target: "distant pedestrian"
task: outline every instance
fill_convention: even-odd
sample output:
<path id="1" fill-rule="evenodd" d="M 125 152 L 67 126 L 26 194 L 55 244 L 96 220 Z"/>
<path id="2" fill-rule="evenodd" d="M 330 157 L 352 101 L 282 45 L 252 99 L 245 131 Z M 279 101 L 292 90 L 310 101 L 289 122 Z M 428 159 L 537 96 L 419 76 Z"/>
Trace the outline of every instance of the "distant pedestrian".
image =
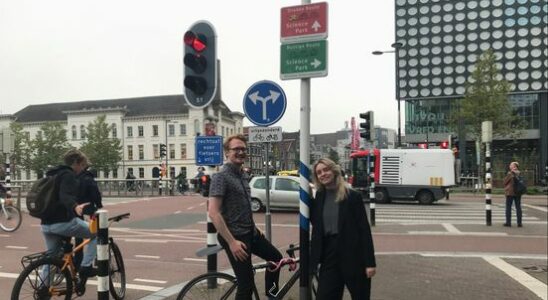
<path id="1" fill-rule="evenodd" d="M 313 180 L 317 191 L 311 205 L 310 220 L 313 226 L 311 244 L 311 267 L 315 270 L 319 262 L 320 268 L 317 296 L 317 300 L 332 300 L 342 299 L 345 285 L 349 291 L 353 300 L 365 300 L 370 299 L 371 279 L 376 273 L 376 263 L 372 236 L 361 194 L 348 186 L 342 176 L 340 167 L 331 160 L 323 157 L 313 166 Z"/>
<path id="2" fill-rule="evenodd" d="M 518 162 L 511 162 L 509 166 L 509 171 L 505 177 L 503 181 L 505 194 L 506 198 L 506 203 L 505 212 L 506 222 L 502 225 L 507 227 L 511 227 L 511 219 L 512 203 L 515 203 L 517 222 L 517 226 L 522 228 L 522 216 L 521 199 L 521 195 L 517 194 L 514 189 L 515 185 L 516 178 L 520 175 L 519 166 Z"/>

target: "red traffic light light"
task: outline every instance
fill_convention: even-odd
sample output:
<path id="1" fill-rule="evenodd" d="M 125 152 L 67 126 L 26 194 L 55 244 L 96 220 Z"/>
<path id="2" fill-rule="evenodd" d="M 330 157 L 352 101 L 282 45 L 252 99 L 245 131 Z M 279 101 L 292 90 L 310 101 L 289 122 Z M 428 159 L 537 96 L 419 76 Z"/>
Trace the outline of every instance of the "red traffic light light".
<path id="1" fill-rule="evenodd" d="M 206 49 L 207 45 L 207 40 L 205 36 L 203 35 L 197 35 L 192 31 L 187 31 L 184 36 L 184 43 L 189 46 L 193 48 L 196 52 L 201 52 Z"/>
<path id="2" fill-rule="evenodd" d="M 442 141 L 440 144 L 440 148 L 443 149 L 448 149 L 449 143 L 448 141 Z"/>

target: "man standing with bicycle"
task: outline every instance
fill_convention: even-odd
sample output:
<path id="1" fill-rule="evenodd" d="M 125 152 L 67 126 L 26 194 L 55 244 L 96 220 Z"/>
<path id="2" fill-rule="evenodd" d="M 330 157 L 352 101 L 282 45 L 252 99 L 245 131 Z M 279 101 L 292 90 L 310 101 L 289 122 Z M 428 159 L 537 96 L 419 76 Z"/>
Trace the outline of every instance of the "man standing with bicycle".
<path id="1" fill-rule="evenodd" d="M 49 253 L 54 253 L 61 248 L 63 237 L 93 238 L 89 244 L 84 248 L 84 254 L 79 272 L 83 282 L 89 277 L 96 276 L 96 271 L 91 267 L 96 255 L 96 240 L 90 231 L 88 223 L 77 216 L 82 216 L 85 208 L 90 202 L 78 204 L 79 184 L 76 176 L 88 167 L 88 159 L 80 150 L 72 149 L 67 152 L 64 156 L 64 165 L 59 166 L 52 169 L 47 172 L 47 176 L 58 175 L 55 183 L 55 187 L 58 197 L 56 201 L 47 209 L 44 215 L 41 219 L 41 229 L 44 236 L 47 249 Z"/>
<path id="2" fill-rule="evenodd" d="M 219 234 L 218 238 L 228 257 L 238 282 L 236 299 L 251 299 L 254 283 L 254 274 L 252 270 L 251 253 L 256 255 L 267 261 L 279 261 L 282 257 L 281 253 L 268 241 L 264 235 L 255 225 L 252 214 L 251 207 L 250 187 L 246 176 L 243 171 L 243 165 L 247 156 L 247 141 L 244 135 L 234 135 L 227 138 L 223 145 L 228 161 L 219 172 L 213 175 L 210 187 L 208 213 Z M 276 294 L 279 276 L 279 272 L 265 272 L 265 294 L 270 297 L 269 292 L 272 288 L 272 294 Z"/>

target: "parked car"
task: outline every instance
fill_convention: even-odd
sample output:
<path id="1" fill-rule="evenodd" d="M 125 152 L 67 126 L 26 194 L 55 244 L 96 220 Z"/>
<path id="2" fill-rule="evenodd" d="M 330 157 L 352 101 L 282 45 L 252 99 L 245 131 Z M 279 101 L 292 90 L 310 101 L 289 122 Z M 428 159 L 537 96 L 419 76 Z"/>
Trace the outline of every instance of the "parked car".
<path id="1" fill-rule="evenodd" d="M 299 177 L 289 176 L 269 176 L 270 188 L 270 208 L 299 209 L 300 196 L 299 191 Z M 253 213 L 266 209 L 266 176 L 254 176 L 250 182 L 252 203 L 251 204 Z"/>

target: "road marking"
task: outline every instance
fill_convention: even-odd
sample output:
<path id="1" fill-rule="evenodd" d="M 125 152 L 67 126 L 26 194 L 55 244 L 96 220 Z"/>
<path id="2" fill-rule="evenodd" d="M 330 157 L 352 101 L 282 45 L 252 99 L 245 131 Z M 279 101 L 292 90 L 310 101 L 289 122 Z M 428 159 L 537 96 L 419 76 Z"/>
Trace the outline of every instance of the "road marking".
<path id="1" fill-rule="evenodd" d="M 24 246 L 5 246 L 5 248 L 11 249 L 24 250 L 29 248 L 25 246 Z"/>
<path id="2" fill-rule="evenodd" d="M 455 226 L 449 223 L 442 223 L 441 225 L 450 233 L 452 233 L 461 234 L 462 232 L 458 230 Z"/>
<path id="3" fill-rule="evenodd" d="M 185 258 L 182 260 L 189 261 L 203 262 L 207 262 L 207 259 L 191 258 Z"/>
<path id="4" fill-rule="evenodd" d="M 491 264 L 507 274 L 508 276 L 524 286 L 541 298 L 545 300 L 548 299 L 548 292 L 547 285 L 533 277 L 525 272 L 514 266 L 510 264 L 498 257 L 484 257 L 484 259 Z"/>
<path id="5" fill-rule="evenodd" d="M 142 255 L 133 255 L 137 258 L 145 258 L 156 259 L 160 259 L 160 256 L 143 255 Z"/>
<path id="6" fill-rule="evenodd" d="M 153 283 L 160 284 L 164 284 L 168 282 L 166 281 L 160 280 L 156 280 L 144 279 L 136 278 L 132 281 L 142 282 Z"/>
<path id="7" fill-rule="evenodd" d="M 192 207 L 188 207 L 187 210 L 191 210 L 195 208 L 194 206 L 190 206 Z"/>
<path id="8" fill-rule="evenodd" d="M 0 234 L 0 237 L 10 237 L 10 235 L 6 234 Z"/>
<path id="9" fill-rule="evenodd" d="M 167 241 L 165 240 L 154 240 L 136 239 L 122 239 L 126 242 L 130 242 L 147 243 L 167 243 Z"/>
<path id="10" fill-rule="evenodd" d="M 182 212 L 179 210 L 177 211 L 175 211 L 174 214 L 179 214 Z"/>
<path id="11" fill-rule="evenodd" d="M 10 273 L 0 272 L 0 277 L 5 278 L 11 278 L 15 279 L 18 278 L 19 274 L 14 273 Z"/>
<path id="12" fill-rule="evenodd" d="M 456 236 L 456 235 L 463 236 L 508 236 L 508 234 L 504 232 L 461 232 L 455 233 L 457 232 L 435 231 L 408 231 L 407 233 L 410 235 L 435 235 Z M 379 233 L 378 235 L 383 235 Z"/>
<path id="13" fill-rule="evenodd" d="M 548 209 L 546 208 L 541 207 L 533 205 L 527 204 L 523 204 L 523 206 L 538 210 L 545 212 L 548 212 Z"/>
<path id="14" fill-rule="evenodd" d="M 207 203 L 204 202 L 200 204 L 199 205 L 199 206 L 203 206 Z"/>

